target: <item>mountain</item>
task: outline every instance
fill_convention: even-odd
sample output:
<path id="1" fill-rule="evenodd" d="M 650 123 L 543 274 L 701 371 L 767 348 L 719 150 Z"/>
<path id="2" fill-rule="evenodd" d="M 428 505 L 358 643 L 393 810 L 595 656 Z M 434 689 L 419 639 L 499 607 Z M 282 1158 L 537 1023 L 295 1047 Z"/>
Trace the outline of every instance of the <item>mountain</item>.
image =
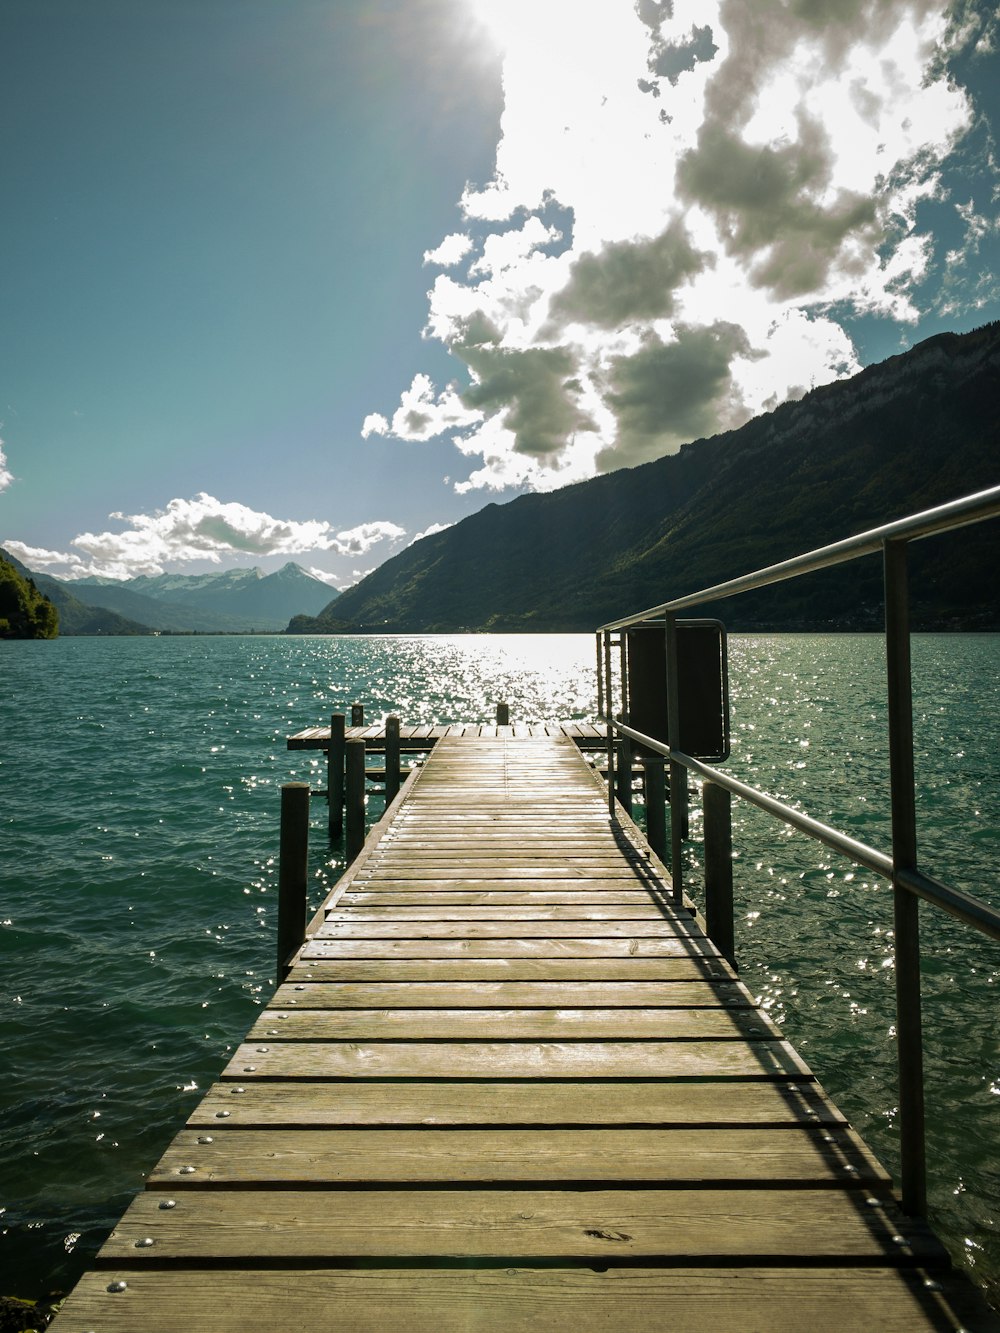
<path id="1" fill-rule="evenodd" d="M 108 608 L 160 631 L 239 632 L 283 629 L 292 615 L 302 612 L 314 614 L 330 602 L 332 589 L 291 561 L 274 573 L 266 576 L 257 566 L 202 575 L 180 575 L 140 576 L 124 581 L 95 576 L 62 582 L 63 587 L 91 605 Z"/>
<path id="2" fill-rule="evenodd" d="M 149 630 L 145 625 L 134 622 L 112 611 L 84 604 L 71 594 L 63 582 L 41 573 L 34 573 L 7 552 L 0 550 L 0 554 L 25 578 L 33 581 L 39 591 L 56 607 L 58 614 L 58 633 L 65 636 L 82 635 L 120 635 L 149 634 Z"/>
<path id="3" fill-rule="evenodd" d="M 735 430 L 684 446 L 679 453 L 546 494 L 532 494 L 486 509 L 409 547 L 342 594 L 315 618 L 296 617 L 288 632 L 450 632 L 466 630 L 590 630 L 597 625 L 1000 482 L 1000 322 L 963 335 L 941 334 L 855 376 L 817 389 Z M 992 571 L 1000 559 L 1000 524 L 990 523 L 913 546 L 914 624 L 930 628 L 1000 628 Z M 881 562 L 871 558 L 731 600 L 714 610 L 734 628 L 871 628 L 881 617 Z"/>

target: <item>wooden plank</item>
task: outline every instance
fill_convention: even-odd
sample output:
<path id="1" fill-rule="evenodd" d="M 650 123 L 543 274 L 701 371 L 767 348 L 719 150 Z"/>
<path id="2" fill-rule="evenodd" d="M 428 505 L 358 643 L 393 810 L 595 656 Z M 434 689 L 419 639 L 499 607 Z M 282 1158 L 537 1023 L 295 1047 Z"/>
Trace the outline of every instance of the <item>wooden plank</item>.
<path id="1" fill-rule="evenodd" d="M 469 1041 L 500 1032 L 507 1041 L 555 1040 L 708 1041 L 774 1040 L 779 1032 L 760 1010 L 732 1007 L 661 1008 L 639 1007 L 605 1008 L 483 1008 L 320 1009 L 303 1007 L 264 1010 L 247 1033 L 247 1042 L 264 1041 L 276 1030 L 282 1041 Z"/>
<path id="2" fill-rule="evenodd" d="M 609 982 L 576 981 L 527 982 L 507 981 L 388 981 L 364 984 L 336 981 L 287 984 L 278 988 L 268 1008 L 276 1011 L 292 1005 L 302 1008 L 421 1009 L 426 1007 L 465 1010 L 475 1009 L 542 1008 L 553 1010 L 590 1007 L 605 1009 L 630 1006 L 682 1008 L 698 1007 L 753 1007 L 754 1001 L 740 984 L 706 980 Z"/>
<path id="3" fill-rule="evenodd" d="M 430 958 L 407 958 L 396 953 L 390 958 L 313 957 L 293 967 L 288 980 L 293 987 L 313 980 L 437 982 L 476 982 L 486 980 L 523 981 L 615 981 L 634 982 L 642 980 L 667 982 L 716 977 L 731 978 L 728 966 L 721 958 L 710 956 L 661 956 L 652 958 L 628 954 L 606 957 L 582 956 L 532 957 L 469 956 Z"/>
<path id="4" fill-rule="evenodd" d="M 326 922 L 347 924 L 372 923 L 436 922 L 483 923 L 490 921 L 507 921 L 512 915 L 511 906 L 477 903 L 463 905 L 454 901 L 431 905 L 406 903 L 380 904 L 357 904 L 340 901 L 325 912 Z M 667 918 L 654 902 L 643 903 L 545 904 L 521 903 L 514 915 L 521 921 L 544 921 L 633 922 L 654 921 L 661 924 Z"/>
<path id="5" fill-rule="evenodd" d="M 467 942 L 484 939 L 514 938 L 524 942 L 533 937 L 572 938 L 602 937 L 607 939 L 648 937 L 665 943 L 677 941 L 672 924 L 660 916 L 633 921 L 598 921 L 582 918 L 563 920 L 535 920 L 520 918 L 498 921 L 475 919 L 456 921 L 393 920 L 391 916 L 381 920 L 339 920 L 328 918 L 318 933 L 320 938 L 345 940 L 369 938 L 394 939 L 455 939 Z"/>
<path id="6" fill-rule="evenodd" d="M 976 1327 L 977 1333 L 996 1333 L 1000 1320 L 976 1323 L 965 1292 L 940 1289 L 957 1285 L 939 1277 L 930 1286 L 920 1269 L 739 1267 L 672 1268 L 596 1266 L 531 1268 L 514 1264 L 474 1269 L 436 1267 L 426 1271 L 395 1267 L 254 1270 L 193 1268 L 182 1274 L 128 1266 L 86 1275 L 51 1328 L 62 1333 L 94 1328 L 106 1333 L 188 1333 L 198 1328 L 218 1333 L 267 1333 L 295 1327 L 289 1309 L 307 1310 L 309 1333 L 513 1333 L 588 1333 L 597 1329 L 626 1333 L 650 1333 L 654 1329 L 691 1333 L 730 1329 L 790 1333 L 848 1333 L 852 1330 L 903 1333 Z"/>
<path id="7" fill-rule="evenodd" d="M 577 905 L 589 911 L 590 907 L 619 904 L 649 906 L 651 901 L 647 891 L 626 886 L 621 888 L 591 888 L 565 887 L 550 889 L 516 891 L 503 887 L 492 888 L 456 889 L 450 884 L 447 888 L 425 889 L 421 886 L 401 885 L 379 883 L 378 888 L 350 889 L 335 902 L 338 908 L 376 906 L 395 908 L 411 906 L 488 906 L 500 904 L 511 906 Z"/>
<path id="8" fill-rule="evenodd" d="M 813 1082 L 750 1082 L 707 1083 L 633 1080 L 626 1083 L 590 1081 L 562 1082 L 365 1082 L 321 1083 L 252 1081 L 245 1084 L 216 1083 L 188 1116 L 188 1126 L 207 1128 L 261 1126 L 299 1128 L 331 1126 L 422 1125 L 428 1126 L 521 1125 L 649 1125 L 693 1127 L 822 1125 L 845 1125 L 844 1116 Z"/>
<path id="9" fill-rule="evenodd" d="M 492 1126 L 480 1129 L 394 1128 L 391 1134 L 379 1129 L 242 1130 L 235 1132 L 180 1131 L 148 1178 L 148 1188 L 177 1191 L 209 1187 L 279 1185 L 292 1188 L 381 1183 L 474 1185 L 642 1182 L 643 1186 L 813 1188 L 890 1188 L 889 1176 L 851 1131 L 794 1127 L 775 1129 L 546 1128 L 522 1129 Z"/>
<path id="10" fill-rule="evenodd" d="M 376 1189 L 343 1190 L 177 1190 L 173 1209 L 160 1210 L 161 1191 L 150 1190 L 138 1195 L 100 1252 L 101 1261 L 111 1264 L 135 1257 L 137 1242 L 151 1238 L 158 1260 L 224 1260 L 294 1258 L 299 1265 L 330 1258 L 580 1258 L 594 1263 L 651 1257 L 678 1266 L 693 1259 L 785 1262 L 803 1259 L 852 1260 L 906 1265 L 921 1261 L 943 1262 L 941 1248 L 914 1219 L 905 1219 L 886 1198 L 876 1207 L 865 1206 L 866 1191 L 798 1188 L 785 1190 L 665 1189 Z"/>
<path id="11" fill-rule="evenodd" d="M 811 1075 L 808 1067 L 791 1046 L 782 1041 L 589 1041 L 489 1042 L 379 1041 L 271 1042 L 240 1044 L 221 1077 L 241 1082 L 251 1078 L 488 1078 L 686 1078 L 797 1079 Z"/>
<path id="12" fill-rule="evenodd" d="M 616 937 L 579 935 L 574 937 L 446 938 L 354 938 L 323 938 L 315 936 L 304 946 L 301 957 L 306 962 L 326 958 L 401 958 L 566 958 L 693 957 L 720 957 L 708 940 L 661 937 Z"/>

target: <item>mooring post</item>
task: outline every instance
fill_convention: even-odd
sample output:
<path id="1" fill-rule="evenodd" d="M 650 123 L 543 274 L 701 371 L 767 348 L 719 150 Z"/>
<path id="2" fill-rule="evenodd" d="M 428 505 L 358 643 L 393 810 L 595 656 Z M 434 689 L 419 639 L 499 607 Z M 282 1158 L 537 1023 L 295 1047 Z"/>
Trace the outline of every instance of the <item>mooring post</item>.
<path id="1" fill-rule="evenodd" d="M 354 703 L 351 707 L 351 727 L 360 727 L 364 726 L 364 706 L 360 703 Z"/>
<path id="2" fill-rule="evenodd" d="M 666 790 L 664 760 L 657 756 L 643 758 L 646 820 L 646 837 L 652 850 L 661 861 L 665 861 L 667 854 L 666 815 Z"/>
<path id="3" fill-rule="evenodd" d="M 331 714 L 330 745 L 327 756 L 328 764 L 327 789 L 328 793 L 328 824 L 330 839 L 338 839 L 342 836 L 343 826 L 345 753 L 345 731 L 346 721 L 344 713 Z"/>
<path id="4" fill-rule="evenodd" d="M 346 755 L 345 775 L 346 779 L 346 858 L 348 863 L 354 860 L 362 849 L 365 839 L 365 785 L 366 781 L 365 766 L 366 747 L 364 740 L 348 740 L 345 745 Z"/>
<path id="5" fill-rule="evenodd" d="M 385 797 L 386 807 L 399 793 L 401 773 L 400 764 L 400 718 L 391 715 L 387 717 L 385 731 Z"/>
<path id="6" fill-rule="evenodd" d="M 731 792 L 715 783 L 707 781 L 703 784 L 705 896 L 705 917 L 708 936 L 731 965 L 736 969 L 734 924 L 732 852 Z"/>
<path id="7" fill-rule="evenodd" d="M 281 787 L 279 859 L 277 954 L 277 979 L 283 982 L 289 970 L 289 960 L 303 942 L 305 934 L 307 898 L 309 809 L 309 783 L 288 783 Z"/>
<path id="8" fill-rule="evenodd" d="M 498 702 L 496 708 L 496 722 L 498 726 L 505 726 L 509 725 L 509 704 L 506 702 Z"/>

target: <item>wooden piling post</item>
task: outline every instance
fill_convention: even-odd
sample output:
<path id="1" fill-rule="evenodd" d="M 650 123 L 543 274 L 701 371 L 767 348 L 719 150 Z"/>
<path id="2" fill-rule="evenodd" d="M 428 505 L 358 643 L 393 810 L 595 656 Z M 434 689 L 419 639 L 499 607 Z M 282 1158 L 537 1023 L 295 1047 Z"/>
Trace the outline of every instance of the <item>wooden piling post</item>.
<path id="1" fill-rule="evenodd" d="M 360 727 L 364 726 L 364 706 L 360 703 L 354 703 L 351 707 L 351 727 Z"/>
<path id="2" fill-rule="evenodd" d="M 707 932 L 711 940 L 731 965 L 736 968 L 735 950 L 732 858 L 731 795 L 729 791 L 715 783 L 706 781 L 703 786 L 705 889 L 705 913 Z"/>
<path id="3" fill-rule="evenodd" d="M 362 849 L 365 839 L 365 761 L 366 749 L 364 740 L 348 740 L 345 745 L 346 757 L 345 773 L 346 787 L 345 795 L 346 805 L 346 858 L 348 863 L 354 860 Z"/>
<path id="4" fill-rule="evenodd" d="M 629 815 L 632 810 L 632 752 L 630 740 L 626 737 L 621 737 L 617 743 L 618 753 L 618 763 L 616 777 L 616 793 L 618 801 Z"/>
<path id="5" fill-rule="evenodd" d="M 646 836 L 652 850 L 661 861 L 665 861 L 667 856 L 666 812 L 666 785 L 663 759 L 657 756 L 642 759 L 645 781 Z"/>
<path id="6" fill-rule="evenodd" d="M 386 807 L 395 798 L 400 788 L 400 719 L 396 716 L 390 716 L 386 718 L 385 737 L 385 797 Z"/>
<path id="7" fill-rule="evenodd" d="M 509 725 L 509 704 L 506 702 L 498 702 L 496 708 L 496 722 L 498 726 L 505 726 Z"/>
<path id="8" fill-rule="evenodd" d="M 331 715 L 330 744 L 327 757 L 328 765 L 327 789 L 328 793 L 328 821 L 329 835 L 331 839 L 339 839 L 343 831 L 344 781 L 345 761 L 345 734 L 346 720 L 344 714 L 339 713 Z"/>
<path id="9" fill-rule="evenodd" d="M 307 903 L 309 802 L 309 783 L 290 783 L 281 787 L 279 860 L 277 953 L 277 979 L 283 982 L 289 970 L 289 960 L 302 944 L 305 934 Z"/>

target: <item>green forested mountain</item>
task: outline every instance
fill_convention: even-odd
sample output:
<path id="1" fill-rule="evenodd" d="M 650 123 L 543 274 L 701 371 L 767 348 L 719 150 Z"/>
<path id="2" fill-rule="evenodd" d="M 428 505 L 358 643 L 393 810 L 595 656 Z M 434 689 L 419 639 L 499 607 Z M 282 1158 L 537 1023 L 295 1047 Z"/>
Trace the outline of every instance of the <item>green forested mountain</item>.
<path id="1" fill-rule="evenodd" d="M 55 606 L 40 593 L 32 580 L 24 576 L 4 554 L 0 551 L 0 638 L 13 639 L 47 639 L 56 637 L 59 629 L 59 617 Z"/>
<path id="2" fill-rule="evenodd" d="M 0 557 L 23 578 L 32 581 L 57 610 L 59 631 L 62 635 L 126 635 L 151 633 L 148 628 L 112 611 L 84 604 L 67 591 L 60 581 L 43 574 L 32 574 L 30 570 L 8 553 L 0 550 Z"/>
<path id="3" fill-rule="evenodd" d="M 418 541 L 345 592 L 316 618 L 296 617 L 289 632 L 419 632 L 476 630 L 581 630 L 1000 482 L 1000 322 L 964 335 L 941 334 L 850 379 L 825 386 L 734 431 L 686 445 L 678 454 L 549 493 L 525 496 L 502 506 L 492 505 L 453 527 Z M 1000 522 L 914 545 L 913 602 L 917 626 L 1000 628 L 993 573 L 1000 558 Z M 882 572 L 877 558 L 867 560 L 743 597 L 716 608 L 733 628 L 864 628 L 879 623 Z"/>

